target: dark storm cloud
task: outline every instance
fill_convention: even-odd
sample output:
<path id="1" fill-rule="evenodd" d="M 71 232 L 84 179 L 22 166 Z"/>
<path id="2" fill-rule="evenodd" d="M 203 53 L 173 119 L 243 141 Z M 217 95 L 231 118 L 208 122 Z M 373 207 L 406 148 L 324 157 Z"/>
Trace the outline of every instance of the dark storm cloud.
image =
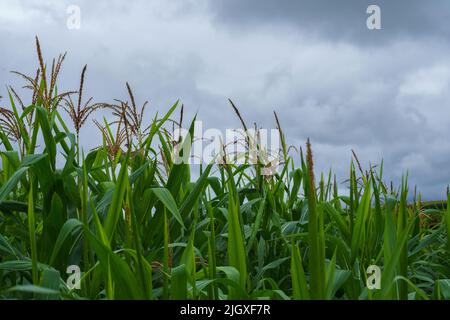
<path id="1" fill-rule="evenodd" d="M 218 22 L 224 23 L 232 28 L 240 28 L 244 26 L 251 30 L 256 26 L 261 25 L 275 26 L 280 24 L 297 27 L 301 32 L 312 36 L 323 37 L 329 40 L 342 40 L 360 42 L 365 44 L 391 41 L 399 37 L 437 37 L 448 42 L 450 34 L 450 25 L 448 21 L 450 17 L 450 2 L 445 0 L 424 1 L 420 0 L 346 0 L 339 1 L 319 0 L 218 0 L 209 2 L 211 11 Z M 367 29 L 366 22 L 368 15 L 366 11 L 368 6 L 373 4 L 379 6 L 381 10 L 382 31 L 373 32 Z"/>

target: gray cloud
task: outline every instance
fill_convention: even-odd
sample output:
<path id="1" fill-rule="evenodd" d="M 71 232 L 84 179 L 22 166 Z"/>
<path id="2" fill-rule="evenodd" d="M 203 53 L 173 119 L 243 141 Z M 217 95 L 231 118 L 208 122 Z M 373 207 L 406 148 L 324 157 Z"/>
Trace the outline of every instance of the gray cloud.
<path id="1" fill-rule="evenodd" d="M 304 144 L 307 137 L 312 138 L 318 170 L 334 169 L 341 181 L 346 178 L 352 148 L 356 151 L 364 166 L 384 161 L 386 178 L 397 181 L 408 169 L 412 184 L 417 183 L 426 198 L 442 198 L 450 178 L 450 169 L 447 164 L 450 157 L 450 120 L 448 108 L 450 79 L 449 43 L 445 38 L 448 33 L 448 25 L 443 18 L 447 2 L 437 1 L 425 7 L 420 1 L 373 1 L 381 5 L 383 30 L 368 32 L 365 26 L 366 1 L 221 1 L 208 2 L 201 0 L 179 1 L 57 1 L 47 0 L 37 3 L 33 1 L 0 2 L 0 40 L 2 48 L 2 63 L 0 67 L 0 84 L 12 84 L 18 88 L 23 82 L 10 74 L 8 70 L 17 70 L 32 74 L 37 66 L 34 48 L 34 35 L 38 33 L 47 60 L 65 50 L 69 52 L 61 75 L 60 90 L 76 90 L 83 65 L 88 64 L 85 94 L 94 96 L 95 100 L 110 102 L 115 98 L 126 99 L 125 81 L 130 81 L 138 102 L 150 101 L 148 119 L 167 110 L 179 97 L 186 106 L 186 118 L 192 118 L 197 111 L 206 128 L 232 128 L 240 125 L 227 102 L 228 97 L 235 101 L 248 123 L 256 122 L 266 128 L 274 128 L 273 109 L 278 113 L 289 144 L 297 146 Z M 66 6 L 75 2 L 81 7 L 82 23 L 80 30 L 68 30 L 65 26 L 67 17 Z M 84 127 L 81 138 L 86 149 L 101 143 L 94 126 Z M 0 95 L 5 96 L 5 90 L 0 88 Z M 98 113 L 97 118 L 107 114 Z M 4 98 L 0 105 L 7 104 Z"/>
<path id="2" fill-rule="evenodd" d="M 210 2 L 210 9 L 217 22 L 223 23 L 232 28 L 240 29 L 244 27 L 252 30 L 259 25 L 263 25 L 275 28 L 279 25 L 292 26 L 304 33 L 317 37 L 333 41 L 356 41 L 360 44 L 375 44 L 392 41 L 400 37 L 437 37 L 446 42 L 450 33 L 450 26 L 447 22 L 450 3 L 444 0 L 437 0 L 431 3 L 419 0 L 346 0 L 340 1 L 318 0 L 267 0 L 263 1 L 257 0 L 242 1 L 238 0 L 218 0 Z M 382 30 L 372 32 L 366 28 L 366 22 L 368 15 L 366 11 L 368 6 L 373 4 L 379 6 L 381 10 L 382 24 Z"/>

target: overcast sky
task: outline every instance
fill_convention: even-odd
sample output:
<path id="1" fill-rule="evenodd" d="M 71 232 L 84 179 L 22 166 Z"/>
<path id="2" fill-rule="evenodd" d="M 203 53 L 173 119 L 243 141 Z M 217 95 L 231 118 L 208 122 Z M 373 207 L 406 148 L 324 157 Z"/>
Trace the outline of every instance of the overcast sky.
<path id="1" fill-rule="evenodd" d="M 450 1 L 442 0 L 425 1 L 417 0 L 378 1 L 350 0 L 346 1 L 322 0 L 295 1 L 265 0 L 186 0 L 80 1 L 42 0 L 38 1 L 0 0 L 0 95 L 5 96 L 5 84 L 12 84 L 17 87 L 24 83 L 8 72 L 15 69 L 32 75 L 37 67 L 33 36 L 38 35 L 47 60 L 64 51 L 69 52 L 60 79 L 60 90 L 76 90 L 82 67 L 88 63 L 85 92 L 97 101 L 111 102 L 115 98 L 126 99 L 125 81 L 129 81 L 139 102 L 150 100 L 150 113 L 167 110 L 179 97 L 185 105 L 189 117 L 198 112 L 206 128 L 232 128 L 240 125 L 227 102 L 227 97 L 235 100 L 248 124 L 255 122 L 266 128 L 275 128 L 272 110 L 277 110 L 289 144 L 297 146 L 303 145 L 307 137 L 311 138 L 318 170 L 332 169 L 342 181 L 347 175 L 352 148 L 356 151 L 364 167 L 385 161 L 385 176 L 398 181 L 408 169 L 411 184 L 417 183 L 426 198 L 443 198 L 450 179 L 450 112 L 449 108 L 450 62 Z M 381 9 L 381 30 L 370 30 L 366 27 L 367 7 L 376 3 Z M 67 28 L 67 6 L 74 4 L 81 8 L 81 28 L 73 31 Z M 82 132 L 81 140 L 86 147 L 94 147 L 100 143 L 100 136 L 91 125 Z"/>

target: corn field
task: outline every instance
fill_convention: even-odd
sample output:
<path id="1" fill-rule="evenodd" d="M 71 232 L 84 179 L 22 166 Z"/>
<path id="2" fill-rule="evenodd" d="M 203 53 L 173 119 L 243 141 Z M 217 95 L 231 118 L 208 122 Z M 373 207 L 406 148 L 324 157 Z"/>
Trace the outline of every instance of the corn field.
<path id="1" fill-rule="evenodd" d="M 171 128 L 183 126 L 183 107 L 177 102 L 162 116 L 155 112 L 151 118 L 144 116 L 146 104 L 138 107 L 131 86 L 127 83 L 128 99 L 111 103 L 94 103 L 82 95 L 87 67 L 82 69 L 79 89 L 69 92 L 58 92 L 58 75 L 66 55 L 60 56 L 47 66 L 36 37 L 38 71 L 31 76 L 16 72 L 31 94 L 31 101 L 25 102 L 11 86 L 0 104 L 1 171 L 0 176 L 0 299 L 280 299 L 334 299 L 339 300 L 370 299 L 450 299 L 450 201 L 422 202 L 419 191 L 411 191 L 406 177 L 396 185 L 383 179 L 383 166 L 363 168 L 354 154 L 345 183 L 339 183 L 332 173 L 314 174 L 313 147 L 309 141 L 298 151 L 288 146 L 277 115 L 273 121 L 281 135 L 280 168 L 274 175 L 263 175 L 264 164 L 207 163 L 201 166 L 197 175 L 189 164 L 172 161 L 178 146 L 192 143 L 192 138 L 178 139 L 171 133 Z M 79 134 L 92 115 L 99 110 L 112 113 L 113 121 L 94 121 L 104 142 L 97 148 L 85 152 L 79 142 Z M 70 266 L 76 266 L 81 273 L 74 287 L 68 279 Z M 378 286 L 371 287 L 373 273 L 368 271 L 375 266 L 380 269 Z M 237 107 L 230 101 L 241 125 L 246 124 Z M 194 138 L 194 118 L 187 125 Z"/>

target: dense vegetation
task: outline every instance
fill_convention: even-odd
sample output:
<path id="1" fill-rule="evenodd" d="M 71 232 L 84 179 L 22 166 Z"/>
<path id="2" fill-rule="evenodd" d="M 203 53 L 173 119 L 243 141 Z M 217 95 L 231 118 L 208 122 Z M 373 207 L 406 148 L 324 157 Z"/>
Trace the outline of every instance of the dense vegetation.
<path id="1" fill-rule="evenodd" d="M 129 85 L 129 101 L 119 101 L 115 104 L 92 104 L 89 98 L 85 103 L 82 94 L 86 67 L 82 72 L 80 87 L 76 92 L 58 92 L 57 79 L 64 56 L 60 56 L 50 67 L 46 67 L 36 38 L 39 67 L 36 76 L 30 77 L 19 73 L 32 93 L 31 103 L 25 104 L 13 88 L 9 88 L 8 107 L 1 108 L 0 129 L 2 166 L 0 176 L 0 298 L 45 299 L 293 299 L 450 299 L 450 200 L 432 204 L 422 203 L 418 193 L 409 194 L 407 180 L 403 179 L 398 188 L 383 182 L 383 166 L 363 169 L 355 156 L 349 167 L 349 178 L 340 188 L 348 188 L 345 196 L 339 193 L 337 179 L 331 173 L 315 179 L 311 143 L 307 143 L 304 154 L 287 147 L 278 118 L 275 122 L 281 134 L 281 167 L 274 176 L 261 175 L 264 163 L 235 165 L 214 163 L 202 165 L 198 179 L 191 178 L 192 168 L 188 163 L 173 163 L 174 146 L 192 142 L 175 140 L 169 129 L 174 126 L 182 126 L 182 107 L 179 120 L 172 120 L 179 103 L 174 104 L 164 116 L 154 115 L 151 120 L 144 116 L 144 107 L 138 108 Z M 115 120 L 96 123 L 103 137 L 103 145 L 85 154 L 79 144 L 79 133 L 90 114 L 101 108 L 111 113 Z M 378 265 L 382 271 L 380 289 L 367 289 L 367 267 Z M 69 287 L 67 267 L 76 264 L 82 271 L 80 289 Z M 62 119 L 65 110 L 73 123 L 73 131 Z M 243 126 L 245 122 L 233 104 Z"/>

